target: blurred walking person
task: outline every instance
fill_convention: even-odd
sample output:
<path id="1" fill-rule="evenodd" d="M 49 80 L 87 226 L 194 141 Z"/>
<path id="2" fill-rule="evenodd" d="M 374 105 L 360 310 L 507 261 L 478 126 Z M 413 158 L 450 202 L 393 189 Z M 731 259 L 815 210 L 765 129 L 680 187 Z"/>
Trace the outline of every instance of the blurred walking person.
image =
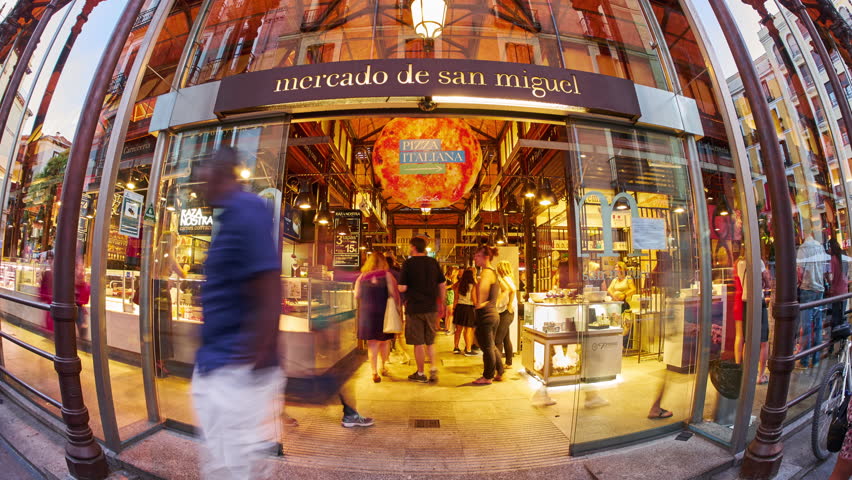
<path id="1" fill-rule="evenodd" d="M 474 385 L 487 385 L 495 381 L 503 381 L 504 367 L 499 351 L 495 345 L 495 335 L 499 320 L 497 309 L 497 302 L 500 292 L 500 286 L 498 276 L 492 265 L 492 260 L 497 254 L 496 248 L 486 245 L 481 245 L 474 254 L 474 263 L 481 268 L 480 277 L 475 289 L 475 299 L 476 317 L 475 336 L 482 351 L 484 368 L 482 377 L 474 381 Z"/>
<path id="2" fill-rule="evenodd" d="M 463 272 L 457 286 L 458 293 L 455 297 L 455 304 L 453 315 L 453 322 L 455 326 L 453 354 L 463 354 L 467 356 L 476 356 L 472 351 L 475 321 L 475 312 L 473 300 L 473 295 L 476 282 L 473 268 L 466 268 Z M 465 349 L 463 352 L 459 347 L 463 335 L 465 342 Z"/>
<path id="3" fill-rule="evenodd" d="M 438 262 L 426 254 L 427 241 L 421 237 L 415 237 L 410 240 L 410 257 L 403 265 L 398 289 L 406 296 L 406 314 L 405 331 L 406 343 L 414 346 L 417 370 L 407 378 L 412 381 L 424 383 L 438 381 L 437 360 L 434 343 L 439 321 L 445 310 L 446 280 Z M 424 374 L 427 349 L 432 365 L 429 378 Z"/>
<path id="4" fill-rule="evenodd" d="M 394 333 L 385 333 L 383 329 L 386 310 L 389 296 L 393 298 L 398 307 L 400 304 L 397 283 L 389 270 L 387 261 L 383 255 L 377 252 L 372 252 L 367 258 L 355 285 L 358 317 L 358 339 L 367 341 L 373 382 L 377 383 L 381 382 L 378 367 L 378 357 L 381 356 L 381 376 L 389 376 L 386 366 L 389 360 L 390 348 L 390 342 L 394 337 Z"/>
<path id="5" fill-rule="evenodd" d="M 511 265 L 507 260 L 503 260 L 497 263 L 497 271 L 500 288 L 500 295 L 497 305 L 497 309 L 499 316 L 499 322 L 496 329 L 495 340 L 495 344 L 500 354 L 505 356 L 505 368 L 511 368 L 513 361 L 514 352 L 510 334 L 510 328 L 514 320 L 517 309 L 517 288 L 512 276 L 512 270 Z"/>
<path id="6" fill-rule="evenodd" d="M 264 479 L 272 477 L 265 469 L 264 454 L 272 454 L 277 445 L 275 424 L 277 396 L 283 392 L 285 377 L 279 366 L 278 337 L 281 306 L 280 256 L 273 236 L 273 217 L 265 202 L 256 195 L 243 191 L 237 181 L 236 170 L 239 165 L 237 150 L 224 146 L 199 166 L 199 175 L 209 204 L 220 210 L 204 267 L 207 279 L 202 288 L 202 304 L 204 319 L 201 329 L 201 345 L 197 353 L 195 370 L 192 380 L 192 395 L 203 442 L 202 476 L 206 479 Z"/>

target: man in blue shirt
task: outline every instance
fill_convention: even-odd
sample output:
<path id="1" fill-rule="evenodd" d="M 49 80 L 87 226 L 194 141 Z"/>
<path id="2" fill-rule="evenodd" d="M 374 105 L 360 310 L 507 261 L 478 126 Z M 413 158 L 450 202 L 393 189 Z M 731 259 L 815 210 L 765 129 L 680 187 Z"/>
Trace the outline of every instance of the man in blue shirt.
<path id="1" fill-rule="evenodd" d="M 281 294 L 280 257 L 274 236 L 272 213 L 260 197 L 242 190 L 237 180 L 238 155 L 234 149 L 222 147 L 197 168 L 208 203 L 217 210 L 212 240 L 204 266 L 206 277 L 201 296 L 204 320 L 192 383 L 193 400 L 199 421 L 206 454 L 202 466 L 203 478 L 244 479 L 268 478 L 264 468 L 263 454 L 271 452 L 275 444 L 275 414 L 278 397 L 283 391 L 285 377 L 279 367 L 278 338 Z"/>

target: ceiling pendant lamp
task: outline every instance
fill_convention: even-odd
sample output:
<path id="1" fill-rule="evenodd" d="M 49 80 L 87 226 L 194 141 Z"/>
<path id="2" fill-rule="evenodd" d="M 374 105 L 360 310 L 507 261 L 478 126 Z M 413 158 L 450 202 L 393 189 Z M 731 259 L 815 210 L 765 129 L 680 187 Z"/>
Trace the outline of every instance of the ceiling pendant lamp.
<path id="1" fill-rule="evenodd" d="M 495 242 L 498 245 L 504 245 L 508 243 L 508 241 L 505 233 L 502 227 L 501 227 L 498 232 L 496 237 Z"/>
<path id="2" fill-rule="evenodd" d="M 440 36 L 444 27 L 447 9 L 447 2 L 444 0 L 413 0 L 411 7 L 413 26 L 416 33 L 426 39 L 434 39 Z"/>
<path id="3" fill-rule="evenodd" d="M 336 228 L 335 229 L 335 234 L 339 236 L 343 236 L 348 235 L 351 233 L 349 226 L 345 223 L 345 220 L 341 219 Z"/>
<path id="4" fill-rule="evenodd" d="M 538 192 L 537 197 L 538 203 L 542 206 L 550 206 L 556 203 L 556 197 L 553 191 L 552 192 L 551 184 L 549 179 L 544 179 L 542 182 L 542 188 Z"/>
<path id="5" fill-rule="evenodd" d="M 300 187 L 300 191 L 296 198 L 296 206 L 300 209 L 305 210 L 309 210 L 313 208 L 313 201 L 312 196 L 310 190 L 310 186 L 307 182 L 303 182 Z"/>
<path id="6" fill-rule="evenodd" d="M 510 195 L 507 203 L 505 207 L 504 212 L 508 214 L 514 214 L 521 213 L 521 209 L 514 195 Z"/>
<path id="7" fill-rule="evenodd" d="M 328 203 L 325 201 L 320 203 L 319 207 L 316 214 L 314 218 L 314 223 L 323 226 L 329 225 L 332 221 L 332 215 L 328 208 Z"/>
<path id="8" fill-rule="evenodd" d="M 536 197 L 537 188 L 535 184 L 531 181 L 527 181 L 523 189 L 523 194 L 525 198 L 532 199 Z"/>

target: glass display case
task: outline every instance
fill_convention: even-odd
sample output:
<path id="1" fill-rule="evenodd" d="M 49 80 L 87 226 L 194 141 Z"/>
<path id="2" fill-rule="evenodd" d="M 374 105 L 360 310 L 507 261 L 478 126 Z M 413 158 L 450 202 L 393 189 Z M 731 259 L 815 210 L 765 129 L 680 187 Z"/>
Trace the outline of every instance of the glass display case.
<path id="1" fill-rule="evenodd" d="M 307 330 L 312 331 L 322 330 L 332 324 L 341 322 L 355 317 L 355 304 L 353 284 L 348 282 L 339 282 L 297 277 L 282 277 L 282 313 L 288 316 L 298 318 L 306 321 Z"/>
<path id="2" fill-rule="evenodd" d="M 355 351 L 358 343 L 353 283 L 322 280 L 313 278 L 286 277 L 282 279 L 282 311 L 280 328 L 285 346 L 286 355 L 284 359 L 287 376 L 295 378 L 313 378 L 324 375 L 332 368 Z"/>
<path id="3" fill-rule="evenodd" d="M 19 259 L 8 259 L 4 258 L 0 270 L 0 286 L 5 289 L 35 296 L 39 296 L 39 290 L 43 273 L 49 268 L 47 262 L 27 261 Z"/>
<path id="4" fill-rule="evenodd" d="M 620 373 L 624 316 L 621 311 L 621 302 L 602 302 L 595 303 L 568 303 L 560 304 L 527 302 L 524 309 L 524 327 L 522 339 L 522 363 L 527 371 L 547 385 L 576 383 L 580 381 L 599 381 L 612 379 Z"/>
<path id="5" fill-rule="evenodd" d="M 125 270 L 107 270 L 106 274 L 105 289 L 105 305 L 107 311 L 135 314 L 139 314 L 139 306 L 133 301 L 138 299 L 136 293 L 139 288 L 139 271 Z M 87 279 L 91 273 L 87 268 Z"/>

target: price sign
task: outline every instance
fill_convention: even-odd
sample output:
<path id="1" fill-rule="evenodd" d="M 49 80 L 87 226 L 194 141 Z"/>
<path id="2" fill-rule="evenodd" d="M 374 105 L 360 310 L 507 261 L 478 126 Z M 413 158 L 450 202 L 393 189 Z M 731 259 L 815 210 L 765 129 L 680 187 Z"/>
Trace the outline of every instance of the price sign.
<path id="1" fill-rule="evenodd" d="M 361 210 L 339 210 L 335 212 L 335 225 L 346 225 L 349 229 L 350 233 L 346 235 L 339 235 L 335 234 L 333 254 L 333 267 L 351 267 L 356 268 L 360 266 L 360 249 L 361 215 Z"/>

